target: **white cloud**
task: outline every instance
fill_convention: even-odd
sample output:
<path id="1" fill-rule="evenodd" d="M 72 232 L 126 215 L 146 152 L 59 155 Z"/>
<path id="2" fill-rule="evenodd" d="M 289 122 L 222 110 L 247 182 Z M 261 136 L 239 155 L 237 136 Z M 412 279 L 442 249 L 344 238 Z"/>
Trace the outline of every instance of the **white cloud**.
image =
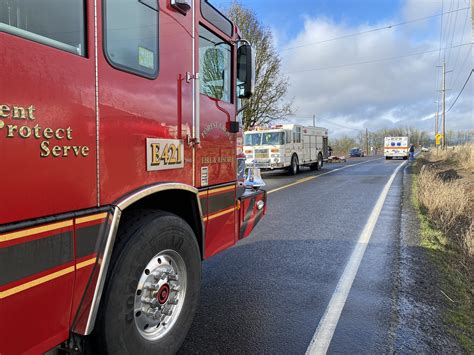
<path id="1" fill-rule="evenodd" d="M 442 1 L 436 0 L 405 0 L 402 7 L 402 12 L 403 16 L 407 19 L 418 18 L 430 16 L 441 13 Z M 465 0 L 461 1 L 465 3 Z M 446 6 L 448 3 L 446 1 Z"/>
<path id="2" fill-rule="evenodd" d="M 290 79 L 289 98 L 294 98 L 296 117 L 308 117 L 314 114 L 321 119 L 318 124 L 328 126 L 335 134 L 355 132 L 350 130 L 344 130 L 340 126 L 375 129 L 403 125 L 408 125 L 432 131 L 434 124 L 428 117 L 433 114 L 436 106 L 438 79 L 437 75 L 438 51 L 401 59 L 351 66 L 343 66 L 349 63 L 396 57 L 437 49 L 439 45 L 439 16 L 427 21 L 347 38 L 308 46 L 298 46 L 369 30 L 395 23 L 441 13 L 440 2 L 424 0 L 406 0 L 401 9 L 401 17 L 386 23 L 379 23 L 372 26 L 349 26 L 343 23 L 336 23 L 326 18 L 306 18 L 303 30 L 281 48 L 298 47 L 281 51 L 283 71 Z M 472 65 L 472 49 L 470 45 L 445 51 L 453 70 L 446 82 L 453 88 L 448 93 L 448 107 L 459 91 Z M 447 114 L 447 125 L 449 129 L 473 129 L 473 85 L 468 85 L 453 110 Z M 454 45 L 471 41 L 470 26 L 464 27 L 466 16 L 470 11 L 465 10 L 458 13 L 457 21 L 452 13 L 450 29 L 446 28 L 444 39 L 448 45 Z M 461 0 L 459 8 L 467 5 Z M 299 121 L 309 124 L 311 119 Z M 445 26 L 448 17 L 444 16 Z M 338 123 L 331 126 L 330 122 Z"/>

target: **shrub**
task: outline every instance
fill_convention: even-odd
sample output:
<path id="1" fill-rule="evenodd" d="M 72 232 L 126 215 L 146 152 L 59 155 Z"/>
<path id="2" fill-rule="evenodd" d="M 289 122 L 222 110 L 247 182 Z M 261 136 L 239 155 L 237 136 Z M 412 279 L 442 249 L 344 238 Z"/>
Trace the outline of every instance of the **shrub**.
<path id="1" fill-rule="evenodd" d="M 433 224 L 443 232 L 451 244 L 460 248 L 469 255 L 473 253 L 472 246 L 473 231 L 472 216 L 470 208 L 471 204 L 470 198 L 466 191 L 465 183 L 461 180 L 451 179 L 444 180 L 437 175 L 435 170 L 425 167 L 420 172 L 417 183 L 417 197 L 421 207 Z"/>

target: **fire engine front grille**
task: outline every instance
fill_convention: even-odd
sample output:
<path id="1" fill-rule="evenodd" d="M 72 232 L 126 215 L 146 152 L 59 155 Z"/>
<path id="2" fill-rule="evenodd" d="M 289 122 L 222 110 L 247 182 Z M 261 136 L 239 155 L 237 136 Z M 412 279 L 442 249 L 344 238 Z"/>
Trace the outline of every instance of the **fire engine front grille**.
<path id="1" fill-rule="evenodd" d="M 267 149 L 255 149 L 255 158 L 258 159 L 264 159 L 269 158 L 269 150 Z"/>

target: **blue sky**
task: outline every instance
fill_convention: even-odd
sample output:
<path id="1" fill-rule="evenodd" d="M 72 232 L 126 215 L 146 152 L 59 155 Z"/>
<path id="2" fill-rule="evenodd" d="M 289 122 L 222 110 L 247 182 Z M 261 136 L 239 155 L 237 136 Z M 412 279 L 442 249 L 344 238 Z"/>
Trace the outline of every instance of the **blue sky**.
<path id="1" fill-rule="evenodd" d="M 312 124 L 304 118 L 316 114 L 334 135 L 353 134 L 358 129 L 376 129 L 403 126 L 412 126 L 429 131 L 433 131 L 435 107 L 441 82 L 439 65 L 442 60 L 444 51 L 438 56 L 438 48 L 472 42 L 471 21 L 471 10 L 461 10 L 470 6 L 471 0 L 238 0 L 242 5 L 253 10 L 261 24 L 272 29 L 277 50 L 282 58 L 282 73 L 288 76 L 290 84 L 286 100 L 293 100 L 296 115 L 288 120 L 303 124 Z M 472 45 L 446 50 L 447 68 L 454 71 L 447 76 L 447 107 L 453 102 L 473 64 Z M 471 81 L 455 107 L 447 116 L 448 128 L 456 130 L 473 129 L 474 80 Z M 376 28 L 439 14 L 444 6 L 443 12 L 460 10 L 443 16 L 443 29 L 440 16 L 380 31 Z M 223 10 L 231 4 L 233 0 L 210 0 L 214 5 Z M 318 42 L 366 31 L 370 33 L 323 43 Z M 372 64 L 354 65 L 350 63 L 376 60 Z M 406 57 L 398 60 L 376 61 L 399 56 Z M 440 44 L 440 29 L 442 33 L 442 39 Z M 419 56 L 412 53 L 426 53 Z M 301 46 L 310 43 L 315 45 Z"/>
<path id="2" fill-rule="evenodd" d="M 272 26 L 285 28 L 289 31 L 289 35 L 295 35 L 302 29 L 304 18 L 308 16 L 313 17 L 325 17 L 335 22 L 343 22 L 348 25 L 355 26 L 362 24 L 372 24 L 379 23 L 385 19 L 392 19 L 400 12 L 401 4 L 400 0 L 319 0 L 303 0 L 299 1 L 277 0 L 241 0 L 240 3 L 254 10 L 258 16 L 262 23 Z M 215 0 L 211 2 L 221 9 L 225 9 L 233 1 L 229 0 Z"/>

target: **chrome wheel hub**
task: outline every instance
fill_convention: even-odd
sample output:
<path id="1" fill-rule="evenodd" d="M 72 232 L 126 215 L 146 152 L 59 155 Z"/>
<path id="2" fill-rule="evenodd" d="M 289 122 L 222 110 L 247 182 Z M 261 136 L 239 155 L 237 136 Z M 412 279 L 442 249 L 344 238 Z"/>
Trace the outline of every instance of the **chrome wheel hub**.
<path id="1" fill-rule="evenodd" d="M 153 257 L 149 262 L 141 274 L 135 294 L 134 307 L 134 312 L 135 324 L 140 334 L 147 340 L 156 340 L 162 338 L 173 326 L 176 322 L 182 309 L 186 293 L 186 270 L 184 261 L 179 254 L 172 250 L 165 250 Z"/>

